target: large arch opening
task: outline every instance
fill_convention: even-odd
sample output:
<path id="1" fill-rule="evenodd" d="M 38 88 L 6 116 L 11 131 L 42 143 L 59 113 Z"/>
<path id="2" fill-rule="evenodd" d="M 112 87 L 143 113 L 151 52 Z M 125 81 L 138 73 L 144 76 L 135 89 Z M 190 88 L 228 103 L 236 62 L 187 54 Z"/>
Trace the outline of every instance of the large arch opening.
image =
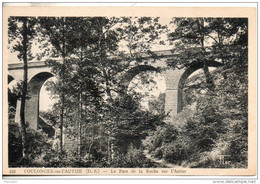
<path id="1" fill-rule="evenodd" d="M 53 76 L 53 77 L 48 78 L 43 84 L 40 90 L 39 99 L 39 116 L 38 123 L 39 129 L 41 129 L 46 133 L 47 133 L 49 137 L 53 137 L 55 134 L 55 129 L 57 129 L 57 120 L 55 117 L 57 116 L 54 116 L 55 112 L 53 112 L 54 108 L 53 108 L 55 103 L 58 101 L 58 97 L 53 93 L 52 89 L 53 85 L 55 85 L 57 81 L 57 78 Z"/>
<path id="2" fill-rule="evenodd" d="M 139 65 L 137 66 L 132 68 L 125 73 L 122 78 L 120 82 L 121 86 L 126 94 L 128 87 L 130 83 L 136 75 L 137 75 L 142 72 L 153 71 L 158 72 L 160 71 L 159 68 L 156 68 L 152 66 L 148 65 Z"/>
<path id="3" fill-rule="evenodd" d="M 178 98 L 177 109 L 177 113 L 181 112 L 183 108 L 183 89 L 185 85 L 186 80 L 191 76 L 198 71 L 203 68 L 203 63 L 196 63 L 187 68 L 183 74 L 181 76 L 178 85 Z M 210 69 L 218 67 L 223 65 L 221 63 L 217 62 L 213 61 L 215 62 L 209 62 L 208 65 Z"/>
<path id="4" fill-rule="evenodd" d="M 155 117 L 160 117 L 160 115 L 164 114 L 165 110 L 165 98 L 166 84 L 165 79 L 163 74 L 159 72 L 160 70 L 151 66 L 141 66 L 143 67 L 131 69 L 127 79 L 128 79 L 125 93 L 127 94 L 125 99 L 120 98 L 124 105 L 125 104 L 124 108 L 127 109 L 127 115 L 122 118 L 130 118 L 125 121 L 131 125 L 128 127 L 138 126 L 142 129 L 147 129 L 147 131 L 155 128 L 160 120 L 153 121 L 152 119 Z M 127 141 L 122 148 L 123 150 L 127 150 L 130 143 L 135 147 L 138 148 L 142 145 L 142 140 L 145 138 L 141 136 L 136 137 L 127 133 L 126 138 Z M 131 103 L 128 103 L 129 98 Z M 126 103 L 124 102 L 126 98 Z"/>
<path id="5" fill-rule="evenodd" d="M 52 77 L 51 77 L 45 81 L 40 90 L 39 99 L 39 111 L 42 112 L 47 112 L 51 110 L 52 110 L 53 105 L 57 102 L 57 97 L 52 90 L 52 86 L 56 83 L 58 79 L 54 76 Z"/>
<path id="6" fill-rule="evenodd" d="M 165 102 L 165 96 L 166 84 L 164 76 L 161 74 L 159 68 L 156 68 L 152 66 L 146 65 L 140 65 L 129 70 L 124 79 L 125 85 L 126 93 L 131 94 L 137 94 L 141 96 L 140 102 L 141 108 L 147 110 L 156 114 L 165 112 L 164 111 Z"/>
<path id="7" fill-rule="evenodd" d="M 40 91 L 45 81 L 54 76 L 53 75 L 53 74 L 49 72 L 42 72 L 37 74 L 30 79 L 28 83 L 28 99 L 26 100 L 25 111 L 25 119 L 27 123 L 28 123 L 30 128 L 35 129 L 35 130 L 39 128 L 39 103 Z"/>

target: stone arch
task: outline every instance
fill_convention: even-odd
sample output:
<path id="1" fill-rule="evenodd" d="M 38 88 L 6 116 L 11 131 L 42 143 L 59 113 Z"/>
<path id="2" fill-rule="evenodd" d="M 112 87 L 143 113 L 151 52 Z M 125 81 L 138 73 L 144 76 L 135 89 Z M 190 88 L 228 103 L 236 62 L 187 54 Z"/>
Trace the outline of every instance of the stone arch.
<path id="1" fill-rule="evenodd" d="M 139 65 L 137 66 L 132 68 L 127 71 L 123 76 L 120 82 L 121 87 L 122 87 L 124 92 L 126 93 L 127 91 L 127 89 L 130 83 L 136 75 L 137 75 L 142 72 L 150 71 L 154 71 L 158 72 L 160 71 L 159 68 L 154 67 L 150 65 Z"/>
<path id="2" fill-rule="evenodd" d="M 29 80 L 28 85 L 28 90 L 29 94 L 39 94 L 41 88 L 45 81 L 54 76 L 52 73 L 48 72 L 41 72 L 35 75 Z"/>
<path id="3" fill-rule="evenodd" d="M 45 81 L 54 76 L 52 73 L 48 72 L 42 72 L 38 73 L 31 78 L 28 83 L 28 97 L 30 97 L 26 100 L 25 109 L 25 121 L 29 123 L 29 127 L 33 129 L 38 129 L 39 115 L 39 96 L 41 88 Z"/>
<path id="4" fill-rule="evenodd" d="M 183 97 L 182 99 L 183 92 L 183 88 L 186 80 L 191 74 L 199 69 L 203 68 L 203 63 L 201 62 L 199 63 L 195 63 L 193 64 L 184 71 L 179 80 L 178 87 L 178 96 L 177 109 L 177 113 L 181 112 L 183 108 Z M 208 65 L 210 67 L 218 67 L 223 65 L 219 62 L 213 61 L 215 62 L 209 62 Z"/>

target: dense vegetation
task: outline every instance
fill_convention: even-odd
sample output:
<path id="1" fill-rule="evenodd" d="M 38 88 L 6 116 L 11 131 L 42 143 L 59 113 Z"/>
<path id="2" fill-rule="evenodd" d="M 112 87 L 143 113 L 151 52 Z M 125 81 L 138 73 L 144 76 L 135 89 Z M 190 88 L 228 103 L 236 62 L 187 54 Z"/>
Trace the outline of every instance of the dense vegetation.
<path id="1" fill-rule="evenodd" d="M 10 42 L 20 40 L 11 48 L 21 54 L 17 57 L 23 61 L 26 70 L 27 61 L 34 57 L 47 58 L 46 64 L 52 68 L 52 72 L 58 77 L 56 82 L 50 81 L 47 85 L 54 98 L 58 99 L 51 111 L 39 113 L 44 121 L 48 121 L 47 125 L 42 122 L 40 131 L 30 129 L 22 117 L 20 126 L 14 122 L 14 114 L 10 103 L 9 118 L 9 166 L 14 167 L 26 166 L 37 167 L 159 167 L 153 161 L 147 158 L 143 151 L 147 150 L 154 158 L 163 159 L 170 163 L 187 167 L 197 167 L 201 168 L 216 167 L 247 167 L 248 104 L 248 92 L 247 19 L 203 18 L 174 18 L 171 23 L 175 29 L 168 29 L 160 24 L 159 18 L 147 17 L 123 17 L 119 18 L 95 17 L 41 17 L 37 18 L 29 17 L 17 18 L 13 17 L 9 19 L 9 30 Z M 183 111 L 171 119 L 166 121 L 168 112 L 164 112 L 164 106 L 165 94 L 161 94 L 158 98 L 149 102 L 149 110 L 143 108 L 141 103 L 143 95 L 135 91 L 126 91 L 127 86 L 123 86 L 117 74 L 134 66 L 148 62 L 142 57 L 143 53 L 148 54 L 152 59 L 157 59 L 151 48 L 158 43 L 163 44 L 168 41 L 173 46 L 172 53 L 179 56 L 177 60 L 168 59 L 167 63 L 169 67 L 176 69 L 192 67 L 193 63 L 202 63 L 203 74 L 198 74 L 187 79 L 183 89 Z M 26 81 L 17 88 L 17 98 L 24 100 L 31 97 L 27 96 Z M 30 52 L 32 40 L 41 43 L 40 48 L 42 52 L 34 56 Z M 212 61 L 219 62 L 222 66 L 210 72 L 209 66 Z M 140 81 L 143 85 L 150 83 L 150 78 L 143 74 Z M 56 131 L 54 137 L 43 130 L 51 127 Z M 167 40 L 163 40 L 160 36 L 167 33 Z M 21 117 L 25 115 L 21 110 Z M 123 44 L 125 49 L 120 48 Z"/>
<path id="2" fill-rule="evenodd" d="M 187 99 L 185 109 L 175 117 L 174 121 L 165 125 L 157 127 L 157 130 L 149 135 L 143 142 L 145 148 L 149 150 L 155 157 L 164 159 L 169 162 L 186 167 L 193 167 L 206 168 L 211 167 L 216 168 L 247 167 L 248 134 L 247 105 L 247 87 L 245 82 L 247 81 L 246 74 L 247 62 L 243 62 L 240 66 L 236 64 L 227 69 L 219 68 L 213 71 L 214 79 L 216 87 L 214 92 L 205 91 L 207 89 L 192 87 L 198 85 L 202 86 L 205 85 L 205 80 L 199 80 L 203 75 L 194 76 L 187 81 L 185 90 Z M 222 155 L 225 160 L 221 160 Z M 228 77 L 224 79 L 223 75 Z"/>

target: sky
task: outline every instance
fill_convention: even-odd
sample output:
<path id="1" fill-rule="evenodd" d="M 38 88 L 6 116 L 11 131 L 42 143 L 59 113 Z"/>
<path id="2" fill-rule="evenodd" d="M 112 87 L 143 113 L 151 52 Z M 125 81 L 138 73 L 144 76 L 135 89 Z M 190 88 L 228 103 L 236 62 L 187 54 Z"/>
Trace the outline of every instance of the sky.
<path id="1" fill-rule="evenodd" d="M 56 79 L 58 78 L 52 77 L 48 79 L 43 85 L 40 91 L 39 108 L 40 111 L 46 111 L 51 110 L 53 106 L 58 100 L 52 97 L 51 92 L 46 89 L 46 82 L 50 81 L 54 81 L 54 82 L 58 80 Z"/>

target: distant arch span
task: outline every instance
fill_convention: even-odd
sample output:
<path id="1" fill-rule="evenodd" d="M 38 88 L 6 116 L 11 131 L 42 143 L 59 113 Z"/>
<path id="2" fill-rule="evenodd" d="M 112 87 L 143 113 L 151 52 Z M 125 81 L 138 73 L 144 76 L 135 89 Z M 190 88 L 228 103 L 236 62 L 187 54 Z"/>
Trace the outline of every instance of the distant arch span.
<path id="1" fill-rule="evenodd" d="M 123 76 L 120 83 L 122 87 L 123 87 L 126 91 L 128 87 L 131 81 L 132 81 L 134 77 L 142 72 L 150 71 L 154 71 L 159 72 L 160 70 L 160 69 L 150 65 L 139 65 L 137 66 L 136 66 L 128 70 Z"/>
<path id="2" fill-rule="evenodd" d="M 128 86 L 135 76 L 142 72 L 147 71 L 153 71 L 160 72 L 165 76 L 166 84 L 166 91 L 165 108 L 165 112 L 167 112 L 172 111 L 170 116 L 173 116 L 178 113 L 182 111 L 183 107 L 183 88 L 186 80 L 191 74 L 199 69 L 203 68 L 204 64 L 201 62 L 195 62 L 197 63 L 192 63 L 189 67 L 182 69 L 168 69 L 165 71 L 163 71 L 159 68 L 154 67 L 150 65 L 140 65 L 132 68 L 125 73 L 122 78 L 121 83 L 122 87 L 124 88 L 123 92 L 126 93 L 127 91 Z M 210 67 L 217 67 L 222 66 L 222 64 L 218 62 L 213 61 L 208 63 L 209 68 Z"/>
<path id="3" fill-rule="evenodd" d="M 185 70 L 181 76 L 178 83 L 178 98 L 177 113 L 181 112 L 183 108 L 183 88 L 186 80 L 191 74 L 200 69 L 203 68 L 204 64 L 201 62 L 197 63 L 194 63 Z M 212 62 L 208 62 L 208 67 L 217 67 L 222 66 L 222 64 L 218 62 L 214 61 Z"/>

